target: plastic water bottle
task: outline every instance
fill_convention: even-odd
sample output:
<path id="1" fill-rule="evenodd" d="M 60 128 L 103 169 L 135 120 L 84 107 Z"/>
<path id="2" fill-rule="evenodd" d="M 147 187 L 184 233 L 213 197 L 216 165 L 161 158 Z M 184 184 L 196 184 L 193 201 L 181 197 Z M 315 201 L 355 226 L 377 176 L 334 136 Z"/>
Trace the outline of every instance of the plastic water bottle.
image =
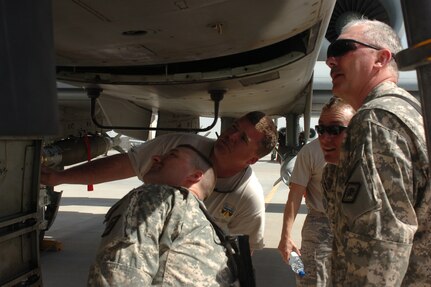
<path id="1" fill-rule="evenodd" d="M 289 264 L 291 266 L 292 270 L 302 278 L 304 276 L 305 276 L 304 266 L 302 261 L 300 257 L 296 252 L 292 251 L 290 255 Z"/>

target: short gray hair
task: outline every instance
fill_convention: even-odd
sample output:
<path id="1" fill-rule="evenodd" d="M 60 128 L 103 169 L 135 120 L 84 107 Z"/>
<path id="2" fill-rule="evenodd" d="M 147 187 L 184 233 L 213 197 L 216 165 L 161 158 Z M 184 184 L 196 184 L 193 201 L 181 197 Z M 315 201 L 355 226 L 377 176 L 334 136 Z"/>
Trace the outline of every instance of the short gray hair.
<path id="1" fill-rule="evenodd" d="M 402 47 L 400 39 L 394 30 L 390 26 L 385 23 L 376 20 L 362 19 L 356 19 L 347 23 L 342 29 L 342 33 L 352 27 L 356 25 L 360 25 L 365 27 L 364 35 L 368 41 L 368 44 L 375 45 L 376 47 L 385 48 L 389 49 L 393 55 L 395 55 L 402 50 Z M 398 67 L 394 59 L 390 63 L 391 68 L 398 77 Z"/>

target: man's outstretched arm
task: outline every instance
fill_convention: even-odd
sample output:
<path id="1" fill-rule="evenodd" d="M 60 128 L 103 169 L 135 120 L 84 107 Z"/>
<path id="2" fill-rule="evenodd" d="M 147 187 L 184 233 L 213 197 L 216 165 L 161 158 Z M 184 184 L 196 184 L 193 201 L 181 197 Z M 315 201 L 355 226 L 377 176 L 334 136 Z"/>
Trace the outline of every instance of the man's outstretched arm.
<path id="1" fill-rule="evenodd" d="M 53 186 L 61 184 L 95 184 L 117 180 L 128 178 L 136 175 L 129 158 L 127 154 L 118 154 L 89 162 L 61 171 L 56 171 L 42 166 L 41 177 L 41 183 L 46 185 Z"/>

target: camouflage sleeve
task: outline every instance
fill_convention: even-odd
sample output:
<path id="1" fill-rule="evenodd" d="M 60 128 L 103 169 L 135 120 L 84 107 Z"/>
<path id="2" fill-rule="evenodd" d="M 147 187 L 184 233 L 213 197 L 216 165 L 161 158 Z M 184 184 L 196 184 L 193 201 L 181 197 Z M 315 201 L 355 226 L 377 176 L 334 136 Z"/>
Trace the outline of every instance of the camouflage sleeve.
<path id="1" fill-rule="evenodd" d="M 399 286 L 407 269 L 414 235 L 418 225 L 412 203 L 413 189 L 412 166 L 409 142 L 398 119 L 386 113 L 379 121 L 368 120 L 362 121 L 352 128 L 350 140 L 351 146 L 347 145 L 349 160 L 344 188 L 341 198 L 341 211 L 347 227 L 342 234 L 344 243 L 346 267 L 345 286 Z"/>
<path id="2" fill-rule="evenodd" d="M 328 216 L 328 218 L 332 220 L 334 217 L 335 188 L 334 187 L 335 181 L 337 174 L 336 175 L 337 170 L 337 166 L 332 164 L 327 164 L 324 168 L 323 170 L 321 184 L 322 185 L 323 197 L 322 196 L 323 205 Z"/>
<path id="3" fill-rule="evenodd" d="M 136 190 L 128 195 L 121 205 L 117 206 L 117 210 L 111 212 L 103 236 L 102 243 L 97 256 L 96 262 L 91 271 L 90 282 L 95 283 L 88 285 L 95 286 L 147 286 L 151 285 L 153 279 L 159 268 L 159 239 L 163 233 L 165 220 L 169 215 L 172 208 L 172 197 L 167 190 L 163 190 L 163 186 L 146 185 L 144 190 Z"/>

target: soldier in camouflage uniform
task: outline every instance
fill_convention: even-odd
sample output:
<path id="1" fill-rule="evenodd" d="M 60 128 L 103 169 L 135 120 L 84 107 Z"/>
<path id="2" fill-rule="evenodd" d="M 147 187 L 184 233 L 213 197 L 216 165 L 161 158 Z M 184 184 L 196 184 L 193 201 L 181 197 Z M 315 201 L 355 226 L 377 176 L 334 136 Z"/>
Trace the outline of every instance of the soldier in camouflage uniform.
<path id="1" fill-rule="evenodd" d="M 262 112 L 252 111 L 234 121 L 231 127 L 224 129 L 217 140 L 191 133 L 170 133 L 159 136 L 140 145 L 132 147 L 127 154 L 117 154 L 92 161 L 60 171 L 49 169 L 42 166 L 41 173 L 41 183 L 51 186 L 67 183 L 72 184 L 94 184 L 136 176 L 141 180 L 151 163 L 151 159 L 153 155 L 163 154 L 180 144 L 187 144 L 192 145 L 212 160 L 218 176 L 216 187 L 214 191 L 205 201 L 205 206 L 216 223 L 225 233 L 234 235 L 241 234 L 248 235 L 251 250 L 262 249 L 264 245 L 265 205 L 263 188 L 251 167 L 259 159 L 272 151 L 277 141 L 277 131 L 274 122 Z"/>
<path id="2" fill-rule="evenodd" d="M 301 255 L 306 275 L 301 278 L 296 276 L 296 286 L 330 286 L 329 276 L 331 271 L 332 240 L 333 238 L 328 219 L 326 215 L 322 200 L 323 194 L 321 186 L 321 178 L 323 169 L 326 163 L 336 163 L 344 136 L 344 130 L 354 114 L 352 107 L 339 99 L 334 98 L 323 107 L 316 130 L 319 134 L 319 138 L 304 146 L 298 154 L 289 185 L 290 189 L 285 208 L 282 233 L 278 248 L 285 262 L 289 260 L 291 250 Z M 291 231 L 304 194 L 308 211 L 302 230 L 302 236 L 301 249 L 299 250 L 292 238 Z"/>
<path id="3" fill-rule="evenodd" d="M 208 196 L 214 188 L 216 176 L 210 162 L 203 157 L 194 147 L 181 145 L 162 156 L 154 156 L 151 168 L 144 176 L 146 184 L 131 191 L 109 210 L 105 218 L 105 228 L 94 265 L 90 269 L 88 286 L 230 286 L 232 277 L 227 265 L 227 259 L 224 249 L 211 224 L 200 209 L 200 202 Z"/>
<path id="4" fill-rule="evenodd" d="M 358 20 L 345 25 L 338 39 L 328 47 L 327 63 L 331 70 L 334 94 L 352 105 L 357 111 L 349 126 L 340 159 L 335 181 L 324 184 L 328 198 L 328 215 L 334 228 L 334 247 L 332 277 L 335 286 L 431 286 L 431 195 L 429 169 L 423 123 L 419 102 L 407 92 L 397 87 L 398 73 L 396 64 L 393 57 L 401 48 L 398 37 L 389 26 L 378 21 Z"/>

